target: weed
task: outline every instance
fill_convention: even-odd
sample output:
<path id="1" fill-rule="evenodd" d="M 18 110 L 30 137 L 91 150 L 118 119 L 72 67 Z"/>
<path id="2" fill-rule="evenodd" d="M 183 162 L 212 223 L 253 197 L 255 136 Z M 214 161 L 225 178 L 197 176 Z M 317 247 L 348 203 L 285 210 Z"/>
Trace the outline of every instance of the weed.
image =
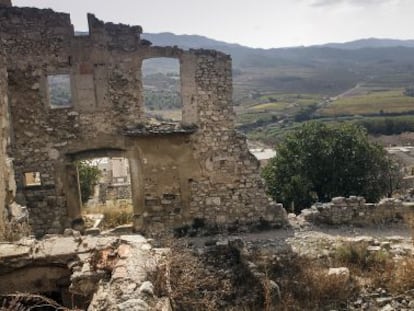
<path id="1" fill-rule="evenodd" d="M 62 306 L 53 300 L 44 296 L 35 294 L 23 293 L 19 293 L 15 294 L 5 295 L 0 296 L 0 311 L 16 311 L 39 310 L 47 310 L 72 311 L 82 311 L 79 309 L 70 309 Z"/>
<path id="2" fill-rule="evenodd" d="M 370 251 L 367 243 L 361 242 L 363 243 L 348 243 L 341 246 L 337 248 L 334 254 L 334 263 L 345 266 L 361 272 L 367 271 L 371 271 L 379 269 L 385 266 L 392 261 L 392 259 L 388 252 L 382 250 L 376 251 Z"/>
<path id="3" fill-rule="evenodd" d="M 104 205 L 97 205 L 92 207 L 88 207 L 84 209 L 84 214 L 101 214 L 105 217 L 102 225 L 104 229 L 113 228 L 122 225 L 132 223 L 133 219 L 133 207 L 130 203 L 123 201 L 118 200 Z"/>
<path id="4" fill-rule="evenodd" d="M 218 310 L 224 298 L 229 294 L 231 287 L 229 280 L 221 277 L 209 270 L 199 257 L 190 250 L 177 244 L 172 244 L 170 256 L 164 264 L 159 266 L 155 274 L 153 274 L 152 279 L 155 289 L 156 295 L 168 295 L 175 310 Z"/>
<path id="5" fill-rule="evenodd" d="M 392 292 L 401 293 L 410 290 L 414 288 L 414 258 L 407 258 L 400 261 L 395 264 L 392 274 L 394 276 L 390 280 L 388 287 Z"/>
<path id="6" fill-rule="evenodd" d="M 312 310 L 339 309 L 345 306 L 350 299 L 356 292 L 358 288 L 353 282 L 341 276 L 333 275 L 328 275 L 328 271 L 326 267 L 319 262 L 306 257 L 302 257 L 292 254 L 274 262 L 270 268 L 269 274 L 272 279 L 277 281 L 280 286 L 281 294 L 281 300 L 270 310 Z"/>

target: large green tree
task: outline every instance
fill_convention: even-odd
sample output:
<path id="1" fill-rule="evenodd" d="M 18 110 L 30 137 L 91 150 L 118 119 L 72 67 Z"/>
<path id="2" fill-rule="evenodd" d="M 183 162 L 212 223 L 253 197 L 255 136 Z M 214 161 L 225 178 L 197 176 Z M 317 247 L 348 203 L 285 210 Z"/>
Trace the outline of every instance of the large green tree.
<path id="1" fill-rule="evenodd" d="M 295 213 L 317 201 L 326 202 L 337 196 L 361 195 L 371 202 L 375 202 L 385 195 L 389 195 L 397 184 L 395 170 L 398 169 L 382 147 L 369 141 L 366 131 L 362 128 L 351 124 L 344 124 L 336 126 L 327 125 L 320 122 L 308 122 L 286 136 L 284 140 L 277 148 L 277 154 L 263 170 L 263 175 L 266 181 L 269 192 L 272 196 L 288 208 L 294 206 Z"/>

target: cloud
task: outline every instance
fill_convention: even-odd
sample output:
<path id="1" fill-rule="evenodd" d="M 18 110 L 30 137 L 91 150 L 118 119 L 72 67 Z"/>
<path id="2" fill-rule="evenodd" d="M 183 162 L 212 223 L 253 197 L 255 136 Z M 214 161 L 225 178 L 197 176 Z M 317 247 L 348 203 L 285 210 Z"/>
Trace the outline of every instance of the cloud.
<path id="1" fill-rule="evenodd" d="M 312 6 L 317 7 L 331 6 L 335 6 L 343 4 L 347 4 L 361 7 L 373 5 L 384 4 L 388 3 L 393 4 L 400 1 L 396 0 L 313 0 L 311 3 Z"/>

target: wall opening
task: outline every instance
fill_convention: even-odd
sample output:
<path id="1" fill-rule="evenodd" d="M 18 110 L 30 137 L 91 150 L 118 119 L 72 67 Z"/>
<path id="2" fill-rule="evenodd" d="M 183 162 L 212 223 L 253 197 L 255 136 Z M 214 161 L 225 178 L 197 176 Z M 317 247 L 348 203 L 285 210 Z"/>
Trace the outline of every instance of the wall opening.
<path id="1" fill-rule="evenodd" d="M 41 186 L 41 177 L 40 172 L 28 172 L 24 173 L 24 183 L 25 187 L 30 187 Z"/>
<path id="2" fill-rule="evenodd" d="M 66 108 L 72 106 L 72 101 L 71 82 L 69 74 L 58 74 L 54 75 L 47 75 L 47 84 L 49 104 L 51 108 Z"/>
<path id="3" fill-rule="evenodd" d="M 143 93 L 145 113 L 146 117 L 153 121 L 171 121 L 178 122 L 182 121 L 182 105 L 181 88 L 180 65 L 178 58 L 153 58 L 144 60 L 142 66 L 142 73 Z"/>
<path id="4" fill-rule="evenodd" d="M 132 224 L 133 214 L 133 210 L 130 169 L 128 160 L 120 156 L 110 157 L 95 158 L 84 160 L 80 160 L 76 162 L 78 171 L 80 192 L 82 205 L 82 216 L 84 220 L 86 228 L 110 229 L 122 225 Z"/>

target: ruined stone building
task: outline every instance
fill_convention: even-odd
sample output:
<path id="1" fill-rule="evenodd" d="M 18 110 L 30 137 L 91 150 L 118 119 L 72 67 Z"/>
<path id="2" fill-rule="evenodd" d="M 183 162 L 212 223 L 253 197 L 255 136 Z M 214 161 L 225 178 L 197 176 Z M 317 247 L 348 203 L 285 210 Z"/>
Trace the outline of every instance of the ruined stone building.
<path id="1" fill-rule="evenodd" d="M 283 223 L 285 218 L 281 206 L 269 200 L 258 172 L 258 162 L 248 151 L 245 138 L 235 130 L 232 103 L 232 74 L 230 57 L 220 52 L 208 50 L 183 50 L 176 47 L 154 47 L 144 40 L 140 41 L 141 27 L 101 22 L 93 15 L 88 15 L 89 31 L 88 36 L 76 36 L 68 14 L 58 13 L 48 9 L 20 8 L 11 6 L 10 0 L 0 0 L 0 100 L 1 122 L 0 175 L 0 211 L 3 215 L 13 193 L 18 203 L 27 206 L 33 231 L 38 236 L 48 233 L 58 233 L 75 223 L 81 223 L 81 207 L 77 173 L 75 161 L 98 157 L 123 157 L 128 159 L 130 168 L 135 231 L 153 233 L 193 224 L 194 220 L 225 227 L 232 224 L 251 225 L 265 222 L 274 225 Z M 178 59 L 180 64 L 182 107 L 182 122 L 152 125 L 146 120 L 143 106 L 141 65 L 144 59 L 165 57 Z M 57 79 L 71 87 L 64 104 L 56 105 L 51 89 Z M 12 158 L 17 189 L 15 196 L 9 186 L 10 174 L 8 157 Z"/>
<path id="2" fill-rule="evenodd" d="M 131 182 L 129 170 L 129 163 L 127 159 L 120 157 L 114 157 L 110 158 L 105 158 L 100 160 L 97 166 L 101 173 L 97 187 L 95 189 L 94 197 L 97 197 L 97 201 L 101 203 L 106 203 L 107 199 L 108 200 L 131 199 L 132 195 L 130 186 Z"/>

